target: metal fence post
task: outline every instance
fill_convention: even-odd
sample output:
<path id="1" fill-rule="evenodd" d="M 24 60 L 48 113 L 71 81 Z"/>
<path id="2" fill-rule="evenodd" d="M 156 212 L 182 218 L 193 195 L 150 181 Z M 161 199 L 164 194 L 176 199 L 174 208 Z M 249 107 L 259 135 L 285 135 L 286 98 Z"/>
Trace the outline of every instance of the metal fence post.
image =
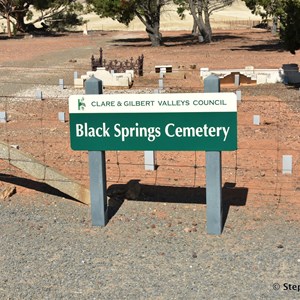
<path id="1" fill-rule="evenodd" d="M 222 233 L 223 225 L 222 192 L 222 164 L 221 160 L 222 156 L 222 151 L 206 151 L 206 199 L 207 233 L 210 234 L 219 235 Z M 220 79 L 215 75 L 209 75 L 204 81 L 204 92 L 207 93 L 216 92 L 214 93 L 220 92 Z"/>
<path id="2" fill-rule="evenodd" d="M 106 168 L 105 151 L 88 151 L 89 163 L 90 187 L 91 208 L 92 226 L 106 226 L 108 219 L 107 203 L 106 186 Z M 85 86 L 85 90 L 86 94 L 103 94 L 102 81 L 94 77 L 92 77 L 86 81 Z"/>

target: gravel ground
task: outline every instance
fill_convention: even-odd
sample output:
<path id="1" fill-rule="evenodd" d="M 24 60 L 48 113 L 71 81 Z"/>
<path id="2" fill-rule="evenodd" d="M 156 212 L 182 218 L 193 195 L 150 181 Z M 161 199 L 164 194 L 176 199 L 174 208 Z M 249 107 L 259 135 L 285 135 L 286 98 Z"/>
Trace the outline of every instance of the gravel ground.
<path id="1" fill-rule="evenodd" d="M 33 199 L 31 195 L 14 195 L 10 200 L 0 201 L 0 233 L 1 237 L 0 252 L 1 275 L 0 298 L 5 299 L 299 299 L 300 292 L 292 289 L 298 289 L 300 284 L 299 274 L 300 262 L 298 242 L 299 224 L 277 214 L 277 209 L 269 206 L 258 216 L 254 207 L 230 207 L 225 228 L 222 236 L 210 236 L 205 233 L 205 205 L 190 204 L 125 201 L 106 227 L 100 228 L 91 227 L 89 207 L 78 204 L 58 196 L 39 193 Z M 277 282 L 280 286 L 278 291 L 272 287 Z M 298 285 L 288 290 L 286 284 Z"/>

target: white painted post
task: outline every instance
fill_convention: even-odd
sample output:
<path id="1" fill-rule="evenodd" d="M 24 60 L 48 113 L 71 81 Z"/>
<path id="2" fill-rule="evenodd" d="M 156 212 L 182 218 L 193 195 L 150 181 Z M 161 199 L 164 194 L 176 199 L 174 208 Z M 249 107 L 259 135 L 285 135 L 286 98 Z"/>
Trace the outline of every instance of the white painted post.
<path id="1" fill-rule="evenodd" d="M 235 86 L 239 86 L 240 84 L 240 75 L 239 74 L 235 74 L 234 81 Z"/>
<path id="2" fill-rule="evenodd" d="M 74 79 L 78 79 L 78 72 L 76 70 L 74 73 Z"/>
<path id="3" fill-rule="evenodd" d="M 237 97 L 237 101 L 241 102 L 242 94 L 241 90 L 237 90 L 236 93 Z"/>
<path id="4" fill-rule="evenodd" d="M 292 155 L 283 155 L 282 158 L 282 173 L 285 174 L 292 174 Z"/>
<path id="5" fill-rule="evenodd" d="M 6 123 L 7 121 L 7 115 L 5 111 L 1 111 L 0 114 L 0 123 Z"/>
<path id="6" fill-rule="evenodd" d="M 155 164 L 156 166 L 155 159 L 156 159 L 155 156 L 155 151 L 144 151 L 144 160 L 145 170 L 152 171 L 156 170 L 155 169 Z"/>
<path id="7" fill-rule="evenodd" d="M 156 167 L 156 158 L 155 151 L 144 151 L 144 162 L 145 170 L 152 171 L 154 171 Z M 154 93 L 158 93 L 161 91 L 157 90 L 154 90 Z"/>
<path id="8" fill-rule="evenodd" d="M 64 123 L 65 121 L 65 112 L 60 112 L 59 111 L 58 116 L 59 121 Z"/>
<path id="9" fill-rule="evenodd" d="M 159 81 L 159 88 L 160 90 L 164 89 L 164 83 L 162 78 L 160 78 Z"/>
<path id="10" fill-rule="evenodd" d="M 59 86 L 62 91 L 64 88 L 64 79 L 59 79 Z"/>
<path id="11" fill-rule="evenodd" d="M 254 115 L 253 118 L 253 124 L 256 125 L 260 125 L 260 115 Z"/>
<path id="12" fill-rule="evenodd" d="M 35 95 L 36 99 L 42 100 L 43 99 L 42 95 L 42 91 L 40 90 L 36 90 L 36 91 Z"/>

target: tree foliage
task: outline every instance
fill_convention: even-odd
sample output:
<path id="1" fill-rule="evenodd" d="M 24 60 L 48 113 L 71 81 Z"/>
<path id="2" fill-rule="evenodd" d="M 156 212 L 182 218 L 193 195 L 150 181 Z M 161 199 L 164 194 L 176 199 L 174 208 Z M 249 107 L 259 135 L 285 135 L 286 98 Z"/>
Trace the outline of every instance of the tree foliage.
<path id="1" fill-rule="evenodd" d="M 300 49 L 300 0 L 243 0 L 246 4 L 251 10 L 254 13 L 261 15 L 264 20 L 272 16 L 274 20 L 279 20 L 280 24 L 280 37 L 283 41 L 286 47 L 291 53 L 295 53 L 296 50 Z"/>
<path id="2" fill-rule="evenodd" d="M 248 8 L 250 9 L 252 13 L 259 15 L 264 19 L 266 19 L 269 17 L 271 17 L 282 14 L 283 10 L 282 10 L 285 0 L 243 0 Z"/>
<path id="3" fill-rule="evenodd" d="M 162 36 L 160 32 L 160 19 L 162 8 L 168 3 L 172 0 L 88 0 L 88 3 L 92 4 L 95 12 L 101 17 L 108 17 L 118 21 L 128 26 L 136 15 L 145 26 L 146 30 L 153 46 L 160 46 L 162 43 Z"/>
<path id="4" fill-rule="evenodd" d="M 287 0 L 284 6 L 284 13 L 282 13 L 280 17 L 281 25 L 280 35 L 285 44 L 287 50 L 294 54 L 296 50 L 300 49 L 300 1 Z"/>
<path id="5" fill-rule="evenodd" d="M 17 31 L 24 32 L 28 32 L 35 29 L 34 24 L 41 21 L 44 22 L 44 28 L 48 27 L 45 23 L 49 23 L 49 27 L 53 28 L 59 21 L 67 26 L 67 25 L 78 25 L 82 23 L 82 20 L 78 18 L 77 13 L 83 9 L 83 6 L 75 0 L 0 0 L 0 14 L 7 20 L 8 24 L 12 23 Z M 33 9 L 38 12 L 37 17 L 34 19 Z M 31 21 L 28 23 L 24 22 L 26 21 Z M 7 26 L 9 31 L 10 26 Z"/>

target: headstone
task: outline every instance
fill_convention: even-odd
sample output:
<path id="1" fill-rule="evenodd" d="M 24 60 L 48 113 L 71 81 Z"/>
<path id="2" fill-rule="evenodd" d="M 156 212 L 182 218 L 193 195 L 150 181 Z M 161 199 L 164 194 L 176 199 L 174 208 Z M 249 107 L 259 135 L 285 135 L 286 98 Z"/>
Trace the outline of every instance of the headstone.
<path id="1" fill-rule="evenodd" d="M 260 115 L 254 115 L 253 118 L 253 124 L 256 125 L 260 125 Z"/>
<path id="2" fill-rule="evenodd" d="M 282 160 L 282 173 L 285 174 L 292 174 L 292 155 L 283 155 Z"/>
<path id="3" fill-rule="evenodd" d="M 7 116 L 6 112 L 2 111 L 0 113 L 0 123 L 6 123 L 7 121 Z"/>
<path id="4" fill-rule="evenodd" d="M 103 90 L 102 81 L 96 78 L 92 75 L 85 83 L 85 87 L 86 93 L 91 94 L 102 94 L 103 92 Z"/>
<path id="5" fill-rule="evenodd" d="M 204 79 L 204 92 L 210 92 L 214 91 L 215 92 L 219 92 L 220 90 L 220 81 L 218 77 L 219 76 L 214 75 L 210 75 Z"/>

